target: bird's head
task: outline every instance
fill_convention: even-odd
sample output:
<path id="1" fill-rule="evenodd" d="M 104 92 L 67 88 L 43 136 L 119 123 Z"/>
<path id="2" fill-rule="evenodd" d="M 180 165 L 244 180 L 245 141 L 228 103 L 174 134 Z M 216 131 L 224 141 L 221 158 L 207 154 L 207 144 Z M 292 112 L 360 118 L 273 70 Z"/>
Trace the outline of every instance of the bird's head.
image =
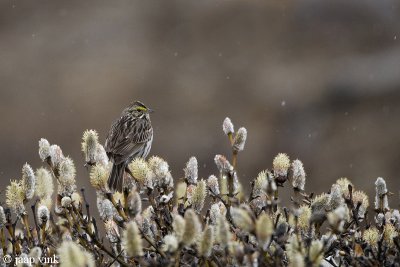
<path id="1" fill-rule="evenodd" d="M 141 118 L 148 117 L 149 117 L 149 113 L 152 113 L 153 111 L 153 110 L 147 107 L 142 103 L 139 101 L 134 101 L 127 109 L 127 111 L 133 115 L 133 116 Z"/>

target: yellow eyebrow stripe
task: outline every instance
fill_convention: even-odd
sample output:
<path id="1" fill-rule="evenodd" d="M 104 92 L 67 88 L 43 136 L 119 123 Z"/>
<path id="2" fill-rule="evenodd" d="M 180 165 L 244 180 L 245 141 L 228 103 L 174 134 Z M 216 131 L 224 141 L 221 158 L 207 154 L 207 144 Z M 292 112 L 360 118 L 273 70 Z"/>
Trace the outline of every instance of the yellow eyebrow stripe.
<path id="1" fill-rule="evenodd" d="M 137 110 L 146 111 L 147 109 L 143 107 L 138 106 L 140 107 L 137 107 Z"/>

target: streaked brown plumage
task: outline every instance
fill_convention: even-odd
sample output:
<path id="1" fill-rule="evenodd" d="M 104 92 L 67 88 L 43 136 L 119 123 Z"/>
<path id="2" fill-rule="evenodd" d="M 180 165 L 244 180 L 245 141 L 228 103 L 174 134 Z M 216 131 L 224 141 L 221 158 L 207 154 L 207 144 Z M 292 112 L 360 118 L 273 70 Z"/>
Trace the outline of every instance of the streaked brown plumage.
<path id="1" fill-rule="evenodd" d="M 122 192 L 123 186 L 123 180 L 124 172 L 130 162 L 137 157 L 147 157 L 150 150 L 153 138 L 153 130 L 151 125 L 150 116 L 151 109 L 148 109 L 143 103 L 136 101 L 123 110 L 120 118 L 113 123 L 107 137 L 105 145 L 105 149 L 109 158 L 114 163 L 108 181 L 109 190 Z"/>

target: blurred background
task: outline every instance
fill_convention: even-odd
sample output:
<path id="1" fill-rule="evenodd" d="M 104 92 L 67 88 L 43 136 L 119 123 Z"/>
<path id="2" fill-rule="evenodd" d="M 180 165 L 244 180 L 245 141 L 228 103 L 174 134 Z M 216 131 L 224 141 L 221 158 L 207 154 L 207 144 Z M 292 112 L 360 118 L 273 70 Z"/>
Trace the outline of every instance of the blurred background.
<path id="1" fill-rule="evenodd" d="M 38 140 L 42 137 L 62 147 L 65 155 L 70 155 L 76 163 L 78 187 L 88 187 L 88 194 L 94 197 L 94 190 L 89 187 L 88 178 L 80 148 L 82 134 L 85 129 L 97 129 L 103 144 L 111 124 L 131 101 L 140 100 L 156 110 L 152 117 L 154 140 L 152 153 L 168 159 L 175 180 L 182 178 L 184 165 L 190 156 L 197 156 L 200 167 L 200 176 L 205 178 L 217 171 L 213 161 L 215 153 L 230 156 L 228 141 L 222 130 L 222 120 L 229 115 L 236 127 L 245 126 L 249 132 L 244 152 L 239 155 L 238 168 L 241 181 L 247 187 L 260 170 L 271 168 L 273 157 L 280 152 L 288 153 L 291 159 L 302 159 L 308 176 L 306 191 L 319 193 L 329 190 L 330 184 L 340 177 L 349 177 L 358 189 L 367 190 L 372 197 L 375 179 L 380 175 L 386 179 L 390 191 L 397 193 L 392 198 L 392 207 L 398 202 L 400 159 L 400 3 L 396 0 L 330 1 L 219 1 L 215 0 L 193 1 L 102 1 L 0 0 L 0 152 L 0 187 L 4 198 L 4 188 L 11 179 L 20 178 L 22 165 L 27 162 L 36 168 L 42 165 L 38 155 Z"/>

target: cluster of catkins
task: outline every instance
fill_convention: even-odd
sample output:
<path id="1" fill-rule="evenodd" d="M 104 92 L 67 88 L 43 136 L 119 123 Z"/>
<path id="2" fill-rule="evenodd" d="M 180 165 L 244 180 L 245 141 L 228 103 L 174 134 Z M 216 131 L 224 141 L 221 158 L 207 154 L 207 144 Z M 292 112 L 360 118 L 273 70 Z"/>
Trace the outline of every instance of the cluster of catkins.
<path id="1" fill-rule="evenodd" d="M 305 192 L 306 175 L 301 160 L 290 160 L 286 154 L 280 153 L 273 160 L 271 169 L 262 171 L 250 184 L 250 193 L 247 197 L 240 182 L 237 167 L 238 153 L 244 149 L 248 131 L 241 127 L 236 133 L 230 119 L 226 118 L 223 123 L 223 131 L 228 137 L 232 152 L 230 161 L 224 155 L 216 155 L 214 159 L 218 171 L 206 179 L 199 179 L 197 158 L 191 156 L 184 169 L 184 178 L 173 180 L 167 161 L 155 155 L 147 159 L 136 158 L 129 165 L 125 174 L 123 192 L 112 192 L 108 189 L 107 180 L 112 166 L 95 130 L 86 130 L 83 136 L 82 149 L 91 184 L 96 190 L 97 204 L 92 205 L 86 201 L 84 189 L 77 191 L 75 166 L 71 158 L 64 156 L 60 146 L 50 144 L 46 139 L 39 140 L 39 157 L 48 165 L 35 171 L 26 163 L 22 169 L 22 179 L 11 182 L 6 191 L 6 205 L 0 206 L 1 256 L 9 256 L 12 260 L 8 265 L 27 266 L 41 266 L 46 258 L 48 266 L 75 267 L 106 266 L 321 266 L 400 266 L 399 245 L 400 214 L 398 210 L 389 208 L 388 198 L 390 194 L 383 178 L 376 179 L 375 214 L 368 220 L 369 199 L 364 192 L 357 190 L 348 178 L 339 178 L 328 192 L 316 196 Z M 288 208 L 282 205 L 279 189 L 289 184 L 293 189 Z M 100 216 L 93 216 L 92 207 L 97 207 Z M 31 214 L 26 206 L 31 203 Z M 58 188 L 54 194 L 54 184 Z"/>

